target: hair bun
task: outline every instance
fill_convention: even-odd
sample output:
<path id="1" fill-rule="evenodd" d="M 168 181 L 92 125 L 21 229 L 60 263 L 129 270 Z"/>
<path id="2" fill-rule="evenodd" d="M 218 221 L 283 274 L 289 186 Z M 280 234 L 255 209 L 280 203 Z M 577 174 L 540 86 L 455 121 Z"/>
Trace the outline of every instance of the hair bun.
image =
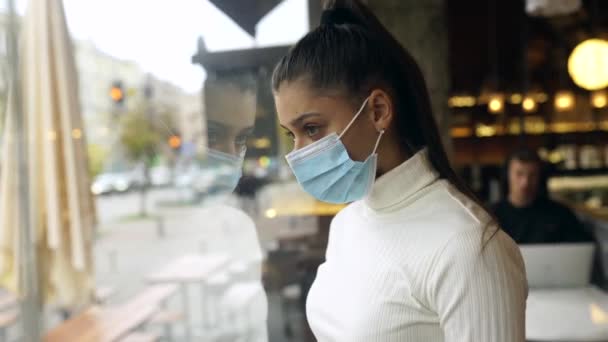
<path id="1" fill-rule="evenodd" d="M 321 25 L 334 25 L 349 24 L 360 25 L 360 21 L 354 13 L 350 10 L 346 8 L 334 8 L 332 9 L 327 9 L 322 12 L 321 19 L 320 21 Z"/>

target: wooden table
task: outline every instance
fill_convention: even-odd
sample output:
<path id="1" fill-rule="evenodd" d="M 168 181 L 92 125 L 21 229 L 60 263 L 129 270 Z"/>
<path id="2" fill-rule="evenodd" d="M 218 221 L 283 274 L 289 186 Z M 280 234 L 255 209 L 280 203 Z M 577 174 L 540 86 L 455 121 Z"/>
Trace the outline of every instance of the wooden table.
<path id="1" fill-rule="evenodd" d="M 44 342 L 113 342 L 128 335 L 132 331 L 136 329 L 152 317 L 158 310 L 158 304 L 176 292 L 176 286 L 166 285 L 168 286 L 157 286 L 146 291 L 125 304 L 120 306 L 105 308 L 98 306 L 94 306 L 66 321 L 48 332 L 44 338 Z"/>
<path id="2" fill-rule="evenodd" d="M 149 306 L 136 311 L 124 312 L 114 309 L 104 309 L 98 306 L 93 306 L 84 312 L 61 324 L 46 334 L 44 341 L 49 342 L 112 342 L 127 335 L 131 331 L 135 329 L 142 324 L 148 319 L 157 311 L 156 307 Z"/>
<path id="3" fill-rule="evenodd" d="M 193 255 L 185 255 L 171 262 L 159 271 L 151 274 L 146 277 L 147 281 L 153 283 L 176 283 L 180 285 L 183 304 L 184 318 L 186 325 L 185 333 L 187 342 L 192 340 L 192 329 L 190 315 L 192 311 L 192 304 L 188 296 L 187 285 L 192 283 L 201 284 L 216 272 L 227 266 L 231 260 L 227 255 L 221 254 L 214 254 L 200 255 L 197 254 Z"/>
<path id="4" fill-rule="evenodd" d="M 571 342 L 580 341 L 590 342 L 595 341 L 608 341 L 608 295 L 597 288 L 591 287 L 568 289 L 531 289 L 527 300 L 526 323 L 526 339 L 530 341 L 567 341 Z"/>
<path id="5" fill-rule="evenodd" d="M 170 263 L 157 272 L 150 274 L 146 277 L 147 281 L 153 283 L 198 283 L 205 280 L 216 271 L 227 265 L 231 261 L 228 256 L 221 254 L 212 254 L 208 255 L 186 255 L 179 258 Z"/>

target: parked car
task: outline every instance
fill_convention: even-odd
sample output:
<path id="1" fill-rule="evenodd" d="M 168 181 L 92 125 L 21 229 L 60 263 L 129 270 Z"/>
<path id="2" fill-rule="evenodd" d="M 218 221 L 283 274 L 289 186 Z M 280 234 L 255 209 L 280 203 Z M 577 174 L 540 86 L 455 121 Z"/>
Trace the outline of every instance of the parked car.
<path id="1" fill-rule="evenodd" d="M 145 184 L 145 178 L 142 170 L 137 169 L 121 172 L 114 172 L 102 173 L 95 178 L 91 185 L 91 192 L 95 195 L 100 195 L 114 193 L 123 193 L 133 189 L 141 187 Z"/>
<path id="2" fill-rule="evenodd" d="M 172 173 L 169 167 L 165 166 L 157 166 L 149 169 L 150 183 L 151 185 L 161 187 L 170 185 L 172 182 Z"/>
<path id="3" fill-rule="evenodd" d="M 122 173 L 105 173 L 97 176 L 94 180 L 91 186 L 91 192 L 95 195 L 99 195 L 108 194 L 116 192 L 124 192 L 128 190 L 130 186 L 129 177 Z"/>

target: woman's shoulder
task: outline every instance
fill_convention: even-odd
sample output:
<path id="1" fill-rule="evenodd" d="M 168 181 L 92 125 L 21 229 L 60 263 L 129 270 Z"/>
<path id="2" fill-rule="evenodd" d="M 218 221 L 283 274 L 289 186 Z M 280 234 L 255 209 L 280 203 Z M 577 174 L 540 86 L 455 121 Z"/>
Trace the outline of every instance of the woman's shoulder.
<path id="1" fill-rule="evenodd" d="M 483 207 L 444 180 L 442 185 L 427 194 L 410 208 L 408 215 L 411 219 L 405 220 L 415 225 L 422 236 L 418 238 L 421 245 L 427 246 L 428 256 L 434 259 L 441 254 L 459 258 L 474 257 L 480 253 L 483 248 L 493 249 L 498 247 L 513 250 L 517 249 L 515 243 L 500 229 L 498 224 L 491 214 Z"/>
<path id="2" fill-rule="evenodd" d="M 501 229 L 494 222 L 490 222 L 480 230 L 465 230 L 456 232 L 445 239 L 442 246 L 436 250 L 436 253 L 446 260 L 466 259 L 475 260 L 481 255 L 498 255 L 503 254 L 515 259 L 520 259 L 521 257 L 517 244 Z"/>
<path id="3" fill-rule="evenodd" d="M 486 239 L 482 239 L 477 235 L 470 232 L 460 232 L 451 237 L 441 249 L 437 250 L 429 269 L 431 282 L 427 284 L 431 289 L 440 285 L 445 279 L 450 277 L 465 287 L 473 283 L 481 281 L 486 286 L 495 287 L 506 286 L 503 279 L 507 278 L 511 284 L 518 284 L 524 289 L 527 285 L 525 267 L 519 248 L 506 233 L 499 229 L 491 232 Z"/>
<path id="4" fill-rule="evenodd" d="M 440 181 L 434 188 L 416 201 L 404 214 L 411 217 L 415 217 L 417 222 L 424 222 L 427 230 L 432 230 L 443 236 L 449 236 L 463 232 L 475 235 L 481 235 L 487 226 L 494 224 L 492 216 L 479 204 L 458 190 L 447 181 Z"/>

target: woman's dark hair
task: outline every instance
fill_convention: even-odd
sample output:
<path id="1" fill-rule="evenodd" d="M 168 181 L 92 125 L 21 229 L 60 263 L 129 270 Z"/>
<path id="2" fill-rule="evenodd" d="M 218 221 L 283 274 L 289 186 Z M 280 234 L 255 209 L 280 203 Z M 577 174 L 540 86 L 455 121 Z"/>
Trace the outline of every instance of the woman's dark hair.
<path id="1" fill-rule="evenodd" d="M 364 100 L 373 88 L 382 88 L 392 96 L 396 113 L 396 125 L 402 145 L 410 155 L 426 147 L 430 161 L 441 177 L 447 180 L 460 191 L 484 207 L 469 188 L 457 175 L 450 165 L 439 134 L 432 112 L 431 103 L 422 72 L 413 58 L 380 22 L 372 12 L 358 0 L 336 0 L 325 2 L 321 25 L 307 34 L 280 60 L 273 73 L 272 84 L 274 92 L 278 91 L 283 82 L 287 82 L 305 79 L 313 89 L 328 90 L 342 90 L 358 103 Z M 483 241 L 488 241 L 496 232 L 485 229 Z"/>

